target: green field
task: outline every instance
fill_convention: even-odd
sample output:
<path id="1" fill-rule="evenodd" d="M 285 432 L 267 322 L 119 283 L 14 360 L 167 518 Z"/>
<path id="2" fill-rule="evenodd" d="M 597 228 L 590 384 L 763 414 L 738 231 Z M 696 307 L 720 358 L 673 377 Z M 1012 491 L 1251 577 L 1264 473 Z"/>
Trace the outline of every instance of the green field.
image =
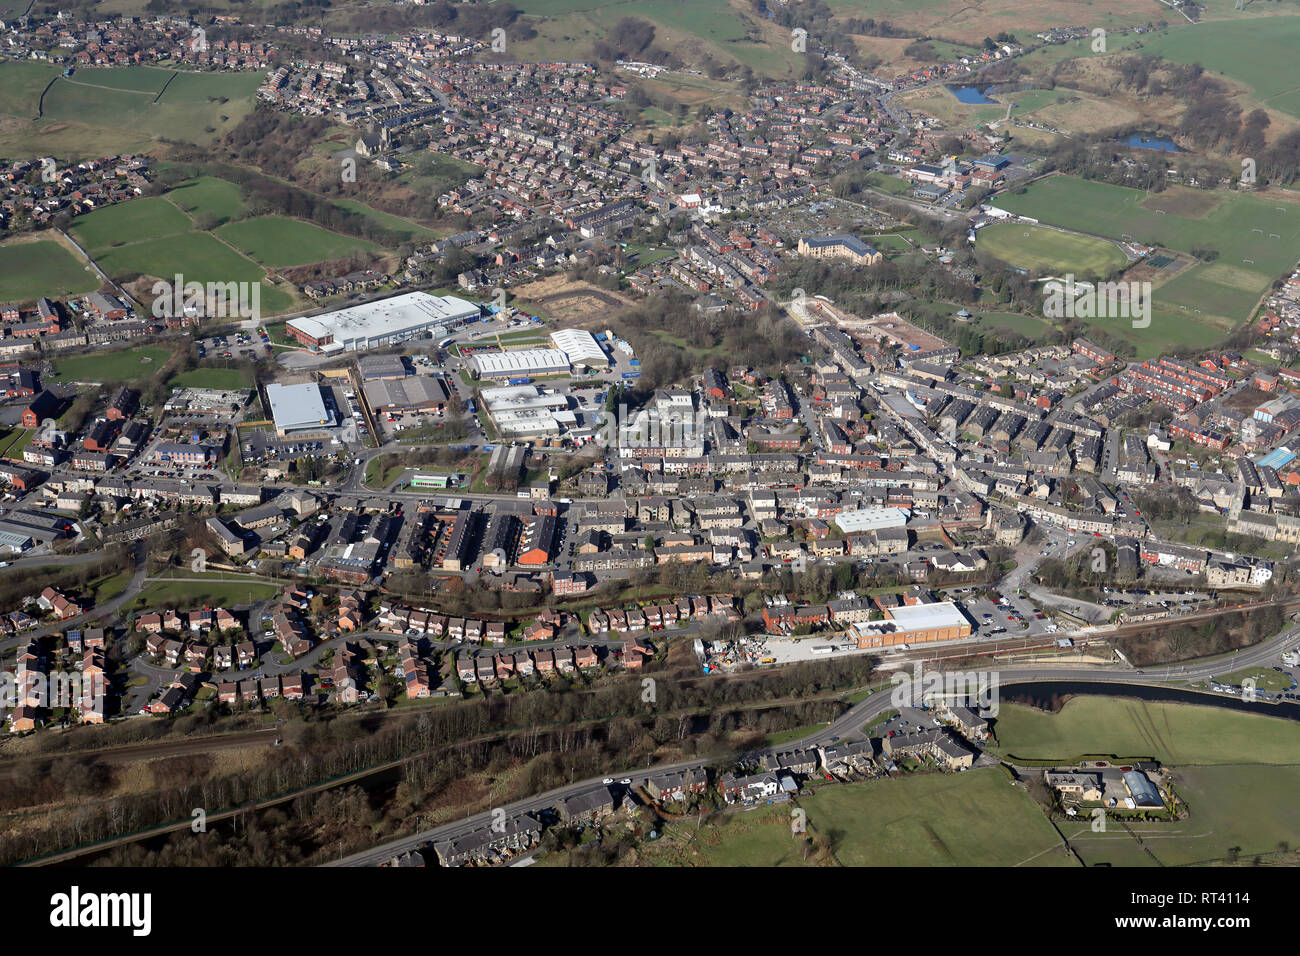
<path id="1" fill-rule="evenodd" d="M 51 240 L 13 242 L 0 246 L 0 301 L 26 302 L 45 296 L 58 297 L 92 292 L 99 288 L 99 278 L 78 260 L 75 255 L 58 242 Z"/>
<path id="2" fill-rule="evenodd" d="M 1001 194 L 996 201 L 1000 207 L 1041 221 L 1119 239 L 1126 237 L 1148 244 L 1189 252 L 1195 247 L 1207 258 L 1169 278 L 1156 277 L 1152 326 L 1146 330 L 1131 330 L 1126 323 L 1110 322 L 1110 329 L 1148 349 L 1163 344 L 1209 345 L 1245 320 L 1276 277 L 1289 272 L 1300 257 L 1300 208 L 1287 193 L 1249 194 L 1172 188 L 1157 194 L 1063 176 L 1052 176 L 1031 185 L 1023 192 Z"/>
<path id="3" fill-rule="evenodd" d="M 1273 853 L 1282 844 L 1300 847 L 1300 805 L 1293 798 L 1300 784 L 1300 766 L 1225 765 L 1175 768 L 1173 787 L 1189 808 L 1188 819 L 1166 823 L 1136 822 L 1123 826 L 1112 820 L 1104 833 L 1092 832 L 1090 823 L 1061 823 L 1061 828 L 1086 864 L 1108 863 L 1113 866 L 1184 866 L 1219 862 L 1226 859 L 1233 847 L 1247 863 L 1255 855 Z"/>
<path id="4" fill-rule="evenodd" d="M 92 256 L 111 248 L 129 243 L 187 232 L 194 228 L 190 218 L 175 205 L 162 197 L 143 197 L 105 207 L 76 218 L 70 231 L 79 244 Z"/>
<path id="5" fill-rule="evenodd" d="M 818 787 L 814 796 L 800 796 L 798 805 L 807 811 L 809 828 L 830 838 L 836 859 L 845 866 L 956 866 L 1075 865 L 1039 807 L 1024 790 L 1010 786 L 1001 769 L 990 768 L 955 774 L 929 773 L 851 785 Z"/>
<path id="6" fill-rule="evenodd" d="M 713 818 L 708 825 L 697 829 L 693 823 L 671 823 L 665 826 L 661 840 L 646 846 L 642 859 L 646 865 L 661 866 L 761 867 L 806 865 L 800 844 L 795 841 L 791 829 L 789 808 L 781 807 L 765 808 Z"/>
<path id="7" fill-rule="evenodd" d="M 294 301 L 292 294 L 267 281 L 264 267 L 276 269 L 341 258 L 357 251 L 381 251 L 374 243 L 334 233 L 307 222 L 279 216 L 265 216 L 223 224 L 210 233 L 197 231 L 190 215 L 208 209 L 224 220 L 237 214 L 243 202 L 238 186 L 215 177 L 203 177 L 169 191 L 165 196 L 142 198 L 98 210 L 75 220 L 72 234 L 107 273 L 122 282 L 141 274 L 167 280 L 180 273 L 186 282 L 262 282 L 261 307 L 268 315 L 288 308 Z"/>
<path id="8" fill-rule="evenodd" d="M 186 282 L 261 282 L 261 305 L 265 314 L 286 309 L 293 301 L 292 296 L 264 280 L 264 271 L 256 264 L 208 233 L 188 232 L 174 236 L 143 241 L 115 248 L 96 258 L 100 266 L 111 276 L 123 279 L 141 274 L 169 280 L 173 275 L 181 274 Z"/>
<path id="9" fill-rule="evenodd" d="M 223 604 L 227 606 L 246 603 L 275 596 L 280 590 L 279 586 L 269 583 L 253 581 L 222 580 L 218 575 L 212 575 L 212 580 L 152 580 L 147 583 L 133 603 L 134 607 L 186 607 L 203 603 Z"/>
<path id="10" fill-rule="evenodd" d="M 177 375 L 170 380 L 169 384 L 176 387 L 228 390 L 252 388 L 252 384 L 244 373 L 238 369 L 230 368 L 201 367 Z"/>
<path id="11" fill-rule="evenodd" d="M 1039 225 L 1012 223 L 996 223 L 979 230 L 977 242 L 978 248 L 1015 267 L 1047 275 L 1061 275 L 1071 273 L 1080 278 L 1095 279 L 1102 278 L 1125 266 L 1128 259 L 1114 242 Z"/>
<path id="12" fill-rule="evenodd" d="M 901 178 L 877 172 L 868 173 L 867 180 L 868 184 L 872 187 L 893 196 L 903 195 L 913 187 L 911 183 Z"/>
<path id="13" fill-rule="evenodd" d="M 526 59 L 571 58 L 575 50 L 608 36 L 612 27 L 624 16 L 652 22 L 656 28 L 656 44 L 665 48 L 706 49 L 714 58 L 742 63 L 766 75 L 788 75 L 801 71 L 805 55 L 792 52 L 788 31 L 777 29 L 747 7 L 734 6 L 725 0 L 634 0 L 612 5 L 589 0 L 522 0 L 518 8 L 525 14 L 548 19 L 532 21 L 540 36 L 511 50 Z"/>
<path id="14" fill-rule="evenodd" d="M 1076 865 L 1039 807 L 1023 789 L 1011 787 L 1000 769 L 992 768 L 956 774 L 928 773 L 847 785 L 818 786 L 813 794 L 800 794 L 795 805 L 806 812 L 808 832 L 828 838 L 835 861 L 844 866 L 1062 866 Z M 694 821 L 668 824 L 660 841 L 646 846 L 641 861 L 648 865 L 671 866 L 751 867 L 807 865 L 801 843 L 791 834 L 791 808 L 778 805 L 716 816 L 697 830 Z"/>
<path id="15" fill-rule="evenodd" d="M 81 381 L 113 384 L 147 379 L 156 374 L 171 356 L 171 350 L 159 347 L 138 347 L 129 349 L 55 358 L 52 362 L 54 375 L 64 382 Z"/>
<path id="16" fill-rule="evenodd" d="M 7 458 L 17 461 L 21 461 L 23 451 L 34 435 L 36 430 L 32 429 L 13 428 L 4 430 L 0 435 L 0 457 Z"/>
<path id="17" fill-rule="evenodd" d="M 1003 330 L 1022 335 L 1031 340 L 1036 340 L 1051 330 L 1051 325 L 1042 319 L 1017 313 L 1009 313 L 991 312 L 987 313 L 977 312 L 975 325 L 984 330 Z"/>
<path id="18" fill-rule="evenodd" d="M 120 152 L 141 152 L 163 139 L 205 144 L 231 130 L 253 107 L 255 91 L 265 76 L 261 73 L 179 73 L 167 84 L 174 71 L 150 67 L 78 68 L 72 77 L 61 77 L 62 68 L 53 64 L 34 62 L 7 62 L 0 65 L 0 112 L 11 120 L 0 124 L 0 151 L 30 154 L 48 152 L 63 158 L 85 159 Z M 45 96 L 41 116 L 37 118 L 41 94 L 51 79 L 55 81 Z"/>
<path id="19" fill-rule="evenodd" d="M 333 204 L 344 209 L 361 214 L 383 227 L 403 236 L 406 241 L 429 240 L 444 237 L 449 231 L 428 228 L 408 219 L 378 210 L 358 200 L 331 198 Z"/>
<path id="20" fill-rule="evenodd" d="M 212 213 L 223 221 L 228 221 L 238 214 L 243 202 L 241 191 L 236 184 L 214 177 L 202 177 L 191 182 L 183 184 L 169 191 L 166 198 L 191 215 L 203 211 Z"/>
<path id="21" fill-rule="evenodd" d="M 1254 763 L 1259 764 L 1290 764 L 1300 758 L 1300 724 L 1289 720 L 1214 707 L 1171 703 L 1151 703 L 1130 699 L 1080 695 L 1069 700 L 1058 714 L 1053 715 L 1016 704 L 1003 703 L 993 728 L 997 738 L 997 752 L 1006 757 L 1041 760 L 1067 760 L 1089 754 L 1111 754 L 1121 757 L 1152 757 L 1170 766 Z"/>
<path id="22" fill-rule="evenodd" d="M 1228 11 L 1238 19 L 1199 24 L 1193 29 L 1172 29 L 1147 39 L 1142 45 L 1142 52 L 1178 63 L 1198 63 L 1211 73 L 1216 73 L 1249 88 L 1256 99 L 1267 106 L 1300 118 L 1300 63 L 1294 54 L 1300 43 L 1300 17 L 1258 17 L 1243 20 L 1239 11 Z M 1278 6 L 1255 4 L 1256 10 Z"/>
<path id="23" fill-rule="evenodd" d="M 225 225 L 216 230 L 216 235 L 259 262 L 274 268 L 283 268 L 342 258 L 356 251 L 379 251 L 380 247 L 372 243 L 334 233 L 307 222 L 276 216 L 262 216 Z"/>

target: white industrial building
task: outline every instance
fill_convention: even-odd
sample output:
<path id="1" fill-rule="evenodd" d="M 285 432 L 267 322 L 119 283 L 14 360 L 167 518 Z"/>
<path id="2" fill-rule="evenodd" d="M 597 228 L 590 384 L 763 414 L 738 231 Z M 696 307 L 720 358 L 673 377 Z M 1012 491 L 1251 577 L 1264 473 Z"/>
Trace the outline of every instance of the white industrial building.
<path id="1" fill-rule="evenodd" d="M 554 392 L 544 392 L 531 384 L 482 389 L 480 398 L 489 417 L 503 438 L 515 439 L 533 437 L 556 436 L 577 425 L 576 413 L 568 408 L 568 401 L 565 396 Z"/>
<path id="2" fill-rule="evenodd" d="M 550 338 L 555 347 L 565 352 L 571 365 L 589 368 L 608 368 L 611 360 L 591 333 L 580 329 L 562 329 L 551 333 Z"/>
<path id="3" fill-rule="evenodd" d="M 291 319 L 286 324 L 286 333 L 296 340 L 321 352 L 353 351 L 378 347 L 411 339 L 426 333 L 438 334 L 479 318 L 480 311 L 477 305 L 455 296 L 436 296 L 421 292 L 413 292 L 342 309 L 317 316 Z"/>
<path id="4" fill-rule="evenodd" d="M 571 369 L 568 355 L 560 349 L 535 348 L 501 352 L 485 352 L 473 356 L 477 368 L 482 378 L 498 379 L 567 373 Z"/>
<path id="5" fill-rule="evenodd" d="M 908 518 L 908 511 L 897 507 L 871 507 L 840 512 L 833 520 L 844 534 L 860 533 L 887 528 L 905 528 Z"/>
<path id="6" fill-rule="evenodd" d="M 324 427 L 333 423 L 325 407 L 319 386 L 314 383 L 287 385 L 273 383 L 266 386 L 266 393 L 277 434 L 283 436 L 294 432 Z"/>

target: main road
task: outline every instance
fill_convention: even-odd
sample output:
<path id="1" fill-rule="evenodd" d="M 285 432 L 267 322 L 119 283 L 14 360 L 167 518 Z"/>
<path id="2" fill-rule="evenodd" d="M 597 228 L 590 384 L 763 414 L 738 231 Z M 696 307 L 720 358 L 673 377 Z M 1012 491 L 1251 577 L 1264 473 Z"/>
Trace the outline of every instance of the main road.
<path id="1" fill-rule="evenodd" d="M 1000 686 L 1050 682 L 1085 682 L 1166 687 L 1245 668 L 1272 665 L 1284 651 L 1300 646 L 1300 627 L 1292 626 L 1266 641 L 1226 656 L 1143 670 L 1121 665 L 1093 665 L 1057 666 L 1032 664 L 999 668 L 997 673 Z M 563 799 L 583 793 L 601 784 L 601 777 L 593 777 L 406 837 L 333 861 L 325 866 L 373 867 L 421 846 L 450 839 L 490 826 L 496 809 L 505 811 L 507 817 L 550 809 Z M 825 746 L 861 732 L 868 722 L 897 706 L 888 692 L 873 693 L 818 730 L 802 738 L 755 752 L 752 756 Z M 608 776 L 618 777 L 706 767 L 710 762 L 707 758 L 611 771 Z M 1207 694 L 1207 703 L 1213 703 L 1217 695 Z M 1259 703 L 1259 709 L 1265 712 L 1270 705 Z"/>

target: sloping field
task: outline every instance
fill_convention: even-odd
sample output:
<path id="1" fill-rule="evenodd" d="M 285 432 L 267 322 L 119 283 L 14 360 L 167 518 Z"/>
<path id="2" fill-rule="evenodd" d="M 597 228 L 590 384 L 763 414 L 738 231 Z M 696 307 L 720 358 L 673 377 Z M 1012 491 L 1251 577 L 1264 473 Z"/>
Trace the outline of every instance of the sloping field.
<path id="1" fill-rule="evenodd" d="M 214 177 L 202 177 L 193 181 L 174 188 L 168 193 L 166 198 L 186 212 L 192 215 L 201 211 L 210 212 L 222 220 L 228 220 L 237 214 L 243 202 L 239 187 L 233 183 Z"/>
<path id="2" fill-rule="evenodd" d="M 1300 723 L 1280 718 L 1205 706 L 1176 703 L 1152 703 L 1124 698 L 1080 696 L 1068 700 L 1059 713 L 1051 714 L 1012 703 L 1002 705 L 995 727 L 998 752 L 1009 758 L 1066 760 L 1088 754 L 1112 754 L 1122 757 L 1152 757 L 1173 766 L 1240 763 L 1289 764 L 1300 760 Z"/>
<path id="3" fill-rule="evenodd" d="M 1036 803 L 1023 789 L 1012 787 L 999 768 L 989 768 L 957 774 L 921 774 L 852 785 L 820 787 L 812 797 L 800 796 L 799 805 L 807 811 L 809 827 L 830 838 L 835 856 L 845 866 L 955 866 L 1076 865 Z"/>
<path id="4" fill-rule="evenodd" d="M 60 157 L 78 160 L 123 152 L 141 152 L 162 138 L 205 144 L 233 128 L 253 108 L 255 91 L 263 78 L 263 73 L 187 73 L 151 67 L 80 68 L 70 77 L 63 77 L 61 66 L 36 62 L 0 62 L 0 152 L 19 154 L 51 153 Z"/>
<path id="5" fill-rule="evenodd" d="M 1174 787 L 1190 809 L 1188 819 L 1166 823 L 1109 823 L 1104 833 L 1092 832 L 1090 824 L 1062 824 L 1062 830 L 1087 864 L 1108 863 L 1113 866 L 1176 866 L 1201 865 L 1226 860 L 1231 852 L 1247 863 L 1256 855 L 1274 853 L 1281 845 L 1300 846 L 1300 806 L 1293 797 L 1300 784 L 1300 766 L 1223 765 L 1175 768 Z"/>
<path id="6" fill-rule="evenodd" d="M 27 302 L 43 296 L 62 296 L 92 292 L 100 287 L 99 277 L 87 269 L 79 259 L 57 241 L 44 239 L 36 241 L 16 241 L 0 246 L 0 301 Z"/>
<path id="7" fill-rule="evenodd" d="M 1300 59 L 1295 54 L 1300 45 L 1300 16 L 1258 17 L 1202 23 L 1191 29 L 1172 29 L 1148 39 L 1144 44 L 1144 53 L 1185 64 L 1198 63 L 1211 73 L 1216 73 L 1247 87 L 1261 104 L 1300 118 Z M 1256 4 L 1257 8 L 1281 8 L 1280 4 Z"/>
<path id="8" fill-rule="evenodd" d="M 140 198 L 104 207 L 77 218 L 69 231 L 81 246 L 93 255 L 117 245 L 186 232 L 194 228 L 190 218 L 173 204 L 160 196 Z"/>
<path id="9" fill-rule="evenodd" d="M 1203 261 L 1154 289 L 1155 306 L 1161 311 L 1206 323 L 1225 331 L 1245 320 L 1275 278 L 1290 271 L 1300 256 L 1300 207 L 1286 193 L 1242 194 L 1223 192 L 1198 196 L 1194 203 L 1189 190 L 1173 190 L 1151 197 L 1141 190 L 1090 182 L 1067 176 L 1053 176 L 1030 185 L 1024 192 L 1001 194 L 995 202 L 1003 208 L 1048 223 L 1115 238 L 1129 237 L 1151 245 L 1161 245 L 1184 252 L 1201 251 Z M 1179 214 L 1180 209 L 1197 210 L 1197 214 Z"/>
<path id="10" fill-rule="evenodd" d="M 224 225 L 215 231 L 217 235 L 257 261 L 273 268 L 284 268 L 339 258 L 355 251 L 379 251 L 380 247 L 367 241 L 337 234 L 310 223 L 278 216 L 263 216 Z"/>

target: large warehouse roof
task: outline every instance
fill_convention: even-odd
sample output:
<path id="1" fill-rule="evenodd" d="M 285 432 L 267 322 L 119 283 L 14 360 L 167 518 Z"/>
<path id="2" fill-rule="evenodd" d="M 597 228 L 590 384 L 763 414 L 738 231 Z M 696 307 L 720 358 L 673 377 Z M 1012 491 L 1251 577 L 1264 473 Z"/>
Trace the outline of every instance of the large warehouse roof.
<path id="1" fill-rule="evenodd" d="M 522 349 L 513 351 L 481 353 L 473 356 L 481 375 L 488 378 L 502 378 L 535 374 L 552 374 L 568 371 L 570 362 L 566 353 L 558 349 Z"/>
<path id="2" fill-rule="evenodd" d="M 562 430 L 576 426 L 576 415 L 568 408 L 565 396 L 552 392 L 544 392 L 531 385 L 482 389 L 480 395 L 493 422 L 502 434 L 514 436 L 560 434 Z"/>
<path id="3" fill-rule="evenodd" d="M 478 306 L 456 296 L 435 296 L 422 292 L 412 292 L 327 313 L 319 316 L 291 319 L 287 324 L 319 340 L 332 335 L 335 341 L 350 350 L 410 336 L 439 326 L 448 326 L 476 318 L 480 315 Z"/>
<path id="4" fill-rule="evenodd" d="M 556 347 L 566 353 L 571 364 L 579 366 L 591 366 L 596 365 L 609 366 L 610 359 L 589 331 L 578 329 L 562 329 L 551 333 L 550 338 Z"/>
<path id="5" fill-rule="evenodd" d="M 313 383 L 290 385 L 273 383 L 266 386 L 266 392 L 276 429 L 280 432 L 312 427 L 318 427 L 329 424 L 329 418 L 326 411 L 319 386 Z"/>
<path id="6" fill-rule="evenodd" d="M 959 627 L 968 622 L 953 602 L 939 602 L 930 604 L 906 605 L 889 608 L 888 612 L 891 619 L 898 623 L 903 629 L 910 631 L 929 630 L 948 627 Z"/>
<path id="7" fill-rule="evenodd" d="M 433 376 L 413 376 L 398 380 L 377 379 L 365 382 L 363 387 L 369 403 L 374 410 L 392 408 L 416 408 L 444 404 L 448 399 L 447 391 L 441 380 Z"/>
<path id="8" fill-rule="evenodd" d="M 895 507 L 871 507 L 841 512 L 833 520 L 844 533 L 857 533 L 885 528 L 905 527 L 908 514 L 902 509 Z"/>

